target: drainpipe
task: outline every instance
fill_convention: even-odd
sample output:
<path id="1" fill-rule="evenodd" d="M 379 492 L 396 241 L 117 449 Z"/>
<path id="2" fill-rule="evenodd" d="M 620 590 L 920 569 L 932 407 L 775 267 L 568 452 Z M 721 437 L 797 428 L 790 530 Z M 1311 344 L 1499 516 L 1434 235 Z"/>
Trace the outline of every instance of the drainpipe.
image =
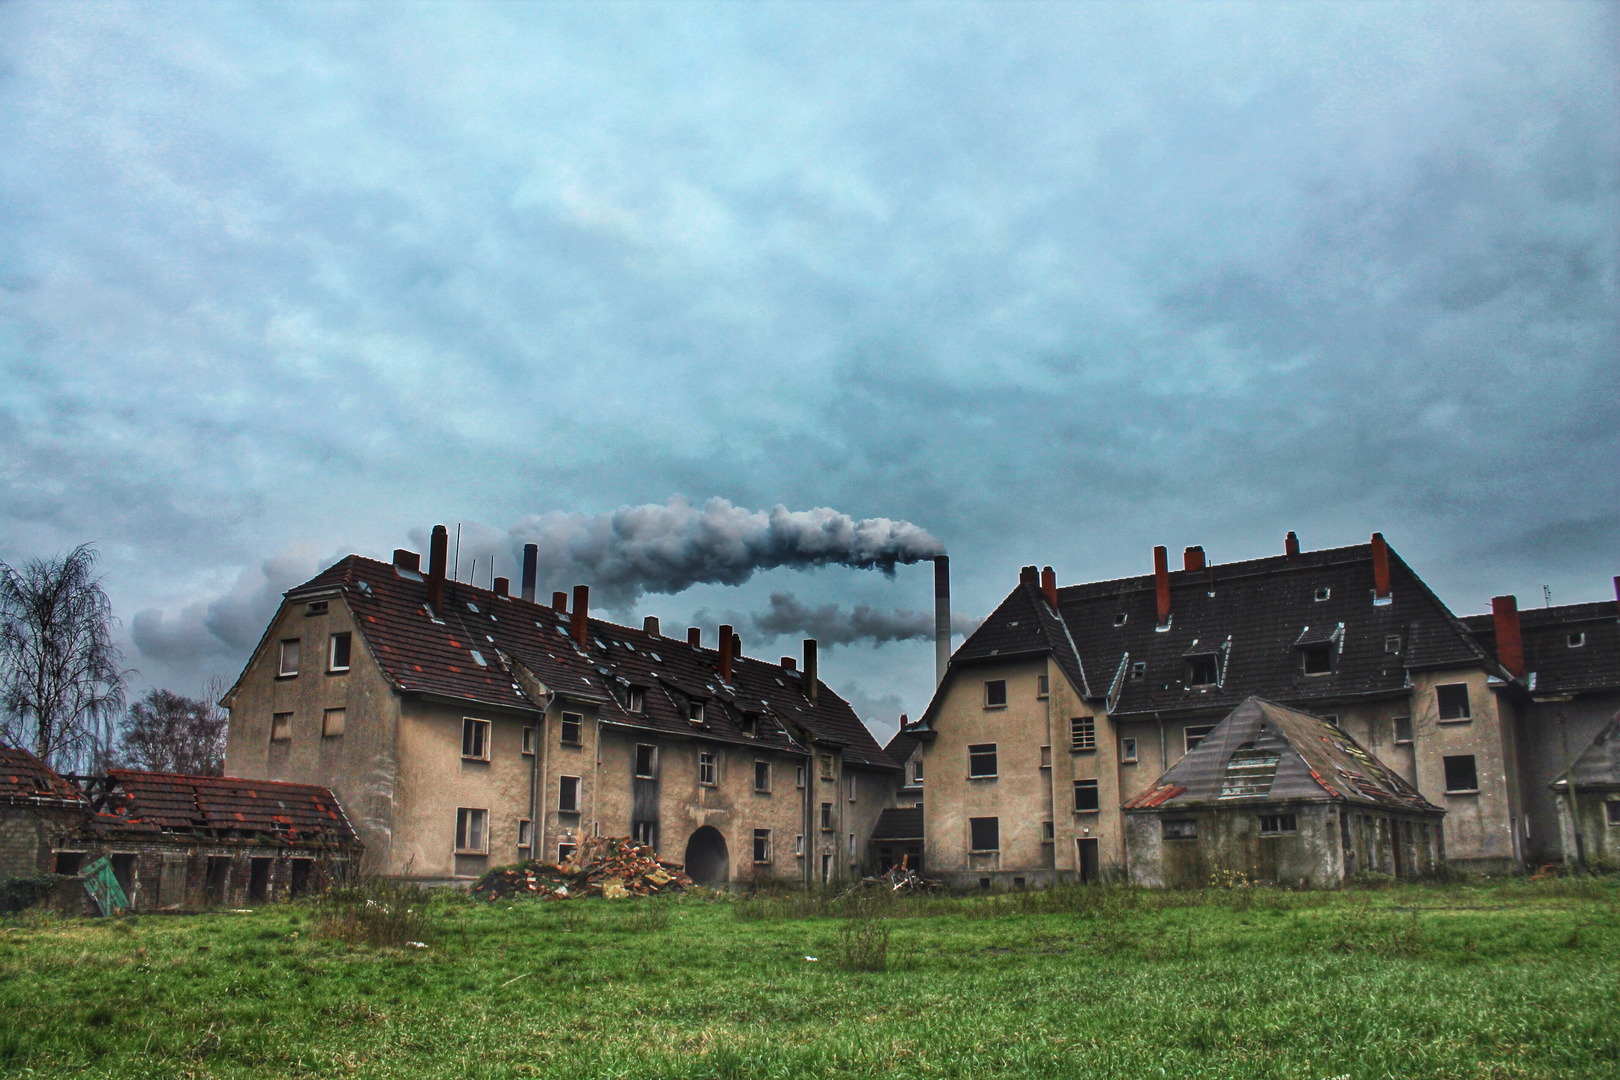
<path id="1" fill-rule="evenodd" d="M 531 769 L 531 830 L 530 859 L 538 860 L 543 849 L 541 805 L 543 782 L 541 770 L 546 743 L 547 715 L 555 694 L 548 693 L 542 705 L 542 709 L 536 725 L 536 742 Z"/>
<path id="2" fill-rule="evenodd" d="M 535 803 L 536 810 L 535 825 L 535 832 L 537 848 L 532 854 L 537 858 L 546 850 L 546 821 L 544 809 L 544 790 L 549 781 L 549 712 L 554 703 L 558 704 L 556 693 L 551 693 L 547 698 L 542 716 L 538 736 L 541 740 L 537 750 L 537 759 L 536 766 L 539 770 L 540 784 L 536 792 Z M 538 760 L 541 754 L 545 755 L 544 761 Z"/>

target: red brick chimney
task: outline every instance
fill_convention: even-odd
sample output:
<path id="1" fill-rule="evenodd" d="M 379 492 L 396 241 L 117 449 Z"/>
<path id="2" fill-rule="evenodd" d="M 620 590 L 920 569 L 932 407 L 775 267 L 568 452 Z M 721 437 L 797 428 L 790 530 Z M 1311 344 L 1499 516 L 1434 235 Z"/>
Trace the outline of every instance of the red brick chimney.
<path id="1" fill-rule="evenodd" d="M 448 553 L 448 537 L 447 528 L 443 525 L 435 525 L 431 533 L 429 559 L 429 572 L 427 584 L 428 602 L 437 616 L 442 612 Z"/>
<path id="2" fill-rule="evenodd" d="M 733 627 L 728 624 L 722 624 L 719 628 L 719 676 L 723 681 L 730 682 L 732 675 L 732 664 L 736 639 L 733 633 Z"/>
<path id="3" fill-rule="evenodd" d="M 495 577 L 493 584 L 493 591 L 498 596 L 508 596 L 510 583 L 508 578 L 504 577 Z"/>
<path id="4" fill-rule="evenodd" d="M 1374 578 L 1374 593 L 1377 600 L 1387 599 L 1390 595 L 1390 575 L 1388 549 L 1381 532 L 1374 532 L 1371 538 Z"/>
<path id="5" fill-rule="evenodd" d="M 571 616 L 571 635 L 576 643 L 582 650 L 586 647 L 588 635 L 588 605 L 589 589 L 587 585 L 576 585 L 574 589 L 573 602 L 573 610 Z"/>
<path id="6" fill-rule="evenodd" d="M 1194 546 L 1184 549 L 1184 571 L 1195 572 L 1205 570 L 1206 560 L 1204 550 L 1201 546 Z"/>
<path id="7" fill-rule="evenodd" d="M 560 591 L 553 592 L 552 604 L 554 611 L 561 613 L 567 613 L 567 596 L 566 592 Z"/>
<path id="8" fill-rule="evenodd" d="M 1155 577 L 1157 608 L 1157 621 L 1159 626 L 1167 625 L 1170 617 L 1171 607 L 1167 559 L 1167 548 L 1162 545 L 1154 547 Z"/>
<path id="9" fill-rule="evenodd" d="M 1293 531 L 1289 531 L 1286 536 L 1285 541 L 1285 552 L 1288 559 L 1293 560 L 1298 560 L 1300 553 L 1300 546 L 1297 534 Z"/>
<path id="10" fill-rule="evenodd" d="M 788 656 L 781 657 L 781 666 L 784 670 L 793 671 L 797 670 L 797 662 L 795 658 Z"/>
<path id="11" fill-rule="evenodd" d="M 420 557 L 418 553 L 405 549 L 395 549 L 393 557 L 393 565 L 400 569 L 420 574 Z"/>
<path id="12" fill-rule="evenodd" d="M 697 627 L 689 627 L 687 636 L 688 644 L 695 649 L 701 647 L 701 629 Z"/>
<path id="13" fill-rule="evenodd" d="M 1525 669 L 1520 621 L 1515 595 L 1505 595 L 1492 598 L 1492 609 L 1496 641 L 1496 651 L 1499 662 L 1509 673 L 1518 678 L 1524 678 Z"/>
<path id="14" fill-rule="evenodd" d="M 1040 586 L 1048 604 L 1054 612 L 1057 610 L 1058 604 L 1057 590 L 1054 570 L 1050 565 L 1041 570 Z"/>
<path id="15" fill-rule="evenodd" d="M 1020 575 L 1020 585 L 1026 584 L 1039 587 L 1039 574 L 1036 566 L 1030 565 L 1021 568 Z"/>

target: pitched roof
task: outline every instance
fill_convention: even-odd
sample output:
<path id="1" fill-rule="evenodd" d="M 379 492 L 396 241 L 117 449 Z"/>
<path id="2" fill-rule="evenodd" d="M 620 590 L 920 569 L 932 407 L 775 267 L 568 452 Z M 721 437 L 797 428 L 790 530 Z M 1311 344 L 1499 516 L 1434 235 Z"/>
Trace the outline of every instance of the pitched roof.
<path id="1" fill-rule="evenodd" d="M 903 765 L 911 756 L 921 741 L 908 725 L 898 730 L 884 747 L 885 754 L 897 764 Z"/>
<path id="2" fill-rule="evenodd" d="M 923 839 L 924 812 L 922 808 L 908 807 L 906 808 L 887 808 L 882 811 L 871 835 L 872 841 Z"/>
<path id="3" fill-rule="evenodd" d="M 1593 739 L 1569 767 L 1550 786 L 1557 788 L 1567 779 L 1573 779 L 1577 787 L 1588 786 L 1602 787 L 1620 786 L 1620 713 L 1618 713 L 1597 732 Z"/>
<path id="4" fill-rule="evenodd" d="M 325 787 L 229 777 L 210 777 L 113 769 L 108 772 L 109 797 L 95 824 L 104 827 L 130 826 L 142 831 L 185 832 L 201 831 L 274 834 L 290 841 L 321 840 L 334 843 L 355 843 L 356 835 L 335 796 Z"/>
<path id="5" fill-rule="evenodd" d="M 1620 607 L 1614 600 L 1540 608 L 1526 608 L 1519 613 L 1527 686 L 1534 693 L 1567 693 L 1620 688 Z M 1492 614 L 1465 616 L 1462 621 L 1489 655 L 1496 656 L 1496 633 Z M 1580 645 L 1570 646 L 1572 637 L 1579 635 Z"/>
<path id="6" fill-rule="evenodd" d="M 1359 745 L 1337 725 L 1307 713 L 1251 696 L 1225 717 L 1207 736 L 1145 791 L 1124 804 L 1126 810 L 1234 806 L 1283 801 L 1321 801 L 1348 802 L 1410 812 L 1441 814 L 1442 810 L 1427 801 L 1408 782 Z"/>
<path id="7" fill-rule="evenodd" d="M 1366 694 L 1404 692 L 1408 670 L 1478 665 L 1501 671 L 1463 626 L 1392 549 L 1389 553 L 1391 596 L 1387 603 L 1373 603 L 1373 547 L 1369 544 L 1207 566 L 1205 570 L 1170 572 L 1171 616 L 1168 629 L 1158 630 L 1155 579 L 1147 575 L 1059 588 L 1059 619 L 1040 617 L 1049 611 L 1036 587 L 1021 583 L 952 657 L 954 663 L 1050 652 L 1084 684 L 1087 671 L 1095 679 L 1083 693 L 1108 700 L 1109 713 L 1122 716 L 1227 710 L 1253 694 L 1300 704 L 1334 701 Z M 1306 676 L 1298 648 L 1313 641 L 1333 645 L 1332 672 Z M 1188 658 L 1201 655 L 1216 657 L 1219 682 L 1202 686 L 1189 683 Z M 1398 637 L 1398 652 L 1386 649 Z"/>
<path id="8" fill-rule="evenodd" d="M 590 617 L 586 645 L 578 648 L 569 634 L 569 616 L 550 607 L 449 580 L 437 622 L 427 614 L 427 582 L 390 564 L 351 555 L 286 594 L 291 603 L 332 590 L 341 591 L 378 666 L 398 689 L 529 712 L 539 711 L 545 705 L 522 686 L 520 669 L 528 671 L 550 692 L 598 703 L 603 721 L 646 730 L 776 749 L 804 750 L 792 733 L 800 726 L 816 740 L 841 747 L 847 763 L 882 768 L 896 768 L 846 701 L 818 680 L 815 706 L 804 693 L 803 673 L 750 657 L 734 657 L 730 683 L 720 681 L 717 650 L 691 647 L 687 642 Z M 630 712 L 627 691 L 633 686 L 644 690 L 643 711 Z M 705 704 L 702 724 L 688 720 L 693 700 Z"/>
<path id="9" fill-rule="evenodd" d="M 88 805 L 86 797 L 76 786 L 45 765 L 31 751 L 0 744 L 0 800 L 37 805 L 53 805 L 72 808 L 81 808 Z"/>

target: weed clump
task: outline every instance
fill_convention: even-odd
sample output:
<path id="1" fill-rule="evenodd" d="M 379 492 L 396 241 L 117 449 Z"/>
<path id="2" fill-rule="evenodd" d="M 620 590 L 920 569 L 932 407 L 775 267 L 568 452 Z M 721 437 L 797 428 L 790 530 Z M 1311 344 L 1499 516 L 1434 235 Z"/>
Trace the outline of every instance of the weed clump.
<path id="1" fill-rule="evenodd" d="M 431 935 L 431 925 L 426 912 L 428 893 L 418 886 L 372 878 L 364 880 L 357 886 L 329 889 L 316 902 L 313 914 L 314 937 L 344 941 L 349 944 L 399 948 L 426 945 Z"/>
<path id="2" fill-rule="evenodd" d="M 838 965 L 849 971 L 883 971 L 887 969 L 890 934 L 888 922 L 889 906 L 879 896 L 886 898 L 886 894 L 865 894 L 843 898 L 838 904 L 842 921 L 837 957 Z"/>

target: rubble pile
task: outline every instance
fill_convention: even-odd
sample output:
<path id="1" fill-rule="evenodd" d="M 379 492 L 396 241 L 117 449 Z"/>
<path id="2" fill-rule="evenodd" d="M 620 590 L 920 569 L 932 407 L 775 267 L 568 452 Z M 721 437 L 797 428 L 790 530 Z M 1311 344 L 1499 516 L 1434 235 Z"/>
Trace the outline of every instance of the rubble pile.
<path id="1" fill-rule="evenodd" d="M 494 869 L 478 880 L 472 888 L 473 895 L 493 901 L 514 895 L 557 900 L 589 895 L 606 897 L 643 896 L 680 891 L 693 884 L 683 871 L 683 864 L 658 861 L 651 847 L 640 845 L 627 838 L 587 837 L 569 860 L 560 864 L 533 860 Z"/>

